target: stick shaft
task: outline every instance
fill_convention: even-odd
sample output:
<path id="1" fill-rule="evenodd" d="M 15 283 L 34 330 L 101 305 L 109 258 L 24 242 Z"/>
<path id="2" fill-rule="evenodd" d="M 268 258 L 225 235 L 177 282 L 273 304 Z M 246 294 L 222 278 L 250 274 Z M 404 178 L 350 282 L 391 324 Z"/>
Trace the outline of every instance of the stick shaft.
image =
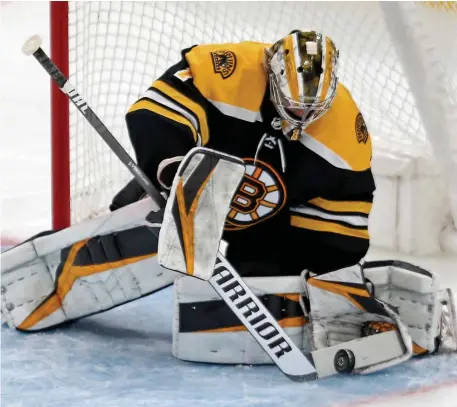
<path id="1" fill-rule="evenodd" d="M 65 93 L 86 119 L 108 145 L 114 153 L 129 170 L 144 190 L 154 201 L 161 208 L 165 207 L 166 202 L 159 192 L 146 175 L 125 150 L 122 146 L 79 94 L 74 87 L 54 63 L 40 47 L 32 54 L 40 64 L 57 84 L 61 90 Z"/>

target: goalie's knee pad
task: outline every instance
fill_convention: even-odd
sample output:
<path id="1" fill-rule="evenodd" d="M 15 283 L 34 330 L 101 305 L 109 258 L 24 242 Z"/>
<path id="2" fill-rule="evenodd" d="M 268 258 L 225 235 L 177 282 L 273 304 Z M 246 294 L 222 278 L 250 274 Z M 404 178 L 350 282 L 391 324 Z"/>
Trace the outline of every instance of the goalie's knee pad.
<path id="1" fill-rule="evenodd" d="M 103 311 L 151 293 L 171 284 L 176 274 L 157 265 L 156 256 L 160 221 L 154 224 L 144 221 L 146 217 L 158 209 L 150 199 L 144 199 L 102 217 L 88 221 L 48 235 L 30 239 L 2 254 L 1 285 L 1 300 L 2 320 L 6 320 L 10 326 L 26 331 L 35 331 L 71 320 Z"/>
<path id="2" fill-rule="evenodd" d="M 457 334 L 455 308 L 452 293 L 448 290 L 440 290 L 437 274 L 406 262 L 389 260 L 382 261 L 366 262 L 363 266 L 364 274 L 367 281 L 373 285 L 374 296 L 388 304 L 395 309 L 403 323 L 407 326 L 408 332 L 413 341 L 413 349 L 415 354 L 436 352 L 443 342 L 450 347 L 455 349 Z"/>
<path id="3" fill-rule="evenodd" d="M 221 299 L 208 282 L 184 276 L 175 280 L 175 307 L 173 327 L 173 355 L 180 359 L 189 361 L 234 364 L 268 364 L 272 362 L 267 353 L 263 350 L 230 309 Z M 305 352 L 309 352 L 309 343 L 305 328 L 307 321 L 304 317 L 303 311 L 299 303 L 299 297 L 303 287 L 299 277 L 252 277 L 243 279 L 246 283 L 262 301 L 295 344 Z"/>

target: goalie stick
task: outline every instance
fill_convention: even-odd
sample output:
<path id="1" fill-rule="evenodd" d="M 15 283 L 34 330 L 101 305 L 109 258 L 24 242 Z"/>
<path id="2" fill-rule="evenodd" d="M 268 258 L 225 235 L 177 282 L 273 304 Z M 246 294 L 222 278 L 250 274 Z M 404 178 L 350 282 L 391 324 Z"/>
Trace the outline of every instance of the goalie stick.
<path id="1" fill-rule="evenodd" d="M 312 361 L 312 356 L 303 354 L 285 332 L 259 299 L 255 296 L 236 271 L 219 251 L 212 276 L 207 280 L 220 296 L 231 310 L 235 313 L 242 323 L 282 372 L 292 380 L 297 381 L 311 380 L 319 377 Z M 119 159 L 130 171 L 137 181 L 156 204 L 161 208 L 165 207 L 166 201 L 143 172 L 97 116 L 65 76 L 41 48 L 41 38 L 36 35 L 29 38 L 22 47 L 22 52 L 26 55 L 33 55 L 40 64 L 68 97 L 95 130 L 104 140 Z"/>

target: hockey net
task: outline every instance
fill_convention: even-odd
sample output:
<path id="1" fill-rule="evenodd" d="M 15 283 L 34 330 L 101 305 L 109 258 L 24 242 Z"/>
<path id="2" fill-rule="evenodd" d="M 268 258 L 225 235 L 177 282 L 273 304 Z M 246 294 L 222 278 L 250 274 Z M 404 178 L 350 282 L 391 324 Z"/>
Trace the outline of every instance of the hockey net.
<path id="1" fill-rule="evenodd" d="M 312 28 L 332 37 L 340 51 L 340 80 L 348 87 L 364 116 L 373 139 L 373 169 L 377 183 L 374 208 L 370 220 L 371 241 L 376 245 L 412 253 L 429 253 L 444 250 L 457 250 L 454 231 L 457 220 L 457 24 L 457 2 L 424 3 L 406 2 L 126 2 L 51 2 L 53 57 L 61 66 L 68 62 L 70 80 L 129 153 L 133 154 L 125 125 L 125 114 L 128 108 L 161 73 L 180 59 L 180 50 L 194 44 L 232 42 L 247 40 L 274 42 L 294 29 Z M 62 99 L 56 99 L 53 106 L 54 146 L 54 208 L 55 226 L 60 227 L 104 214 L 113 196 L 132 177 L 73 107 L 69 108 L 69 120 L 64 119 L 69 107 L 62 108 Z M 68 27 L 68 40 L 64 33 Z"/>

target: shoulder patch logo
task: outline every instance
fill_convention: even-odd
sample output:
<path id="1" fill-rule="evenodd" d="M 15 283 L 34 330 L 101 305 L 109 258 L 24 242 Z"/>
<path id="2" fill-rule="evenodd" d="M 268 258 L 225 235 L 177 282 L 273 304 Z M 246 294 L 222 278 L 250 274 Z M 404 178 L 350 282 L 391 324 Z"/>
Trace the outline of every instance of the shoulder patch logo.
<path id="1" fill-rule="evenodd" d="M 286 200 L 286 188 L 279 174 L 269 165 L 262 161 L 248 158 L 243 160 L 245 161 L 246 167 L 244 176 L 232 200 L 229 213 L 226 220 L 225 226 L 225 230 L 241 230 L 252 226 L 275 215 L 284 207 Z"/>
<path id="2" fill-rule="evenodd" d="M 219 50 L 210 53 L 212 58 L 213 66 L 215 73 L 219 73 L 223 79 L 227 79 L 234 73 L 236 66 L 236 58 L 235 54 L 231 51 L 225 50 Z"/>
<path id="3" fill-rule="evenodd" d="M 355 130 L 358 143 L 362 143 L 366 144 L 368 140 L 369 136 L 368 130 L 366 126 L 365 122 L 361 113 L 359 112 L 357 116 L 356 115 L 355 126 Z"/>

